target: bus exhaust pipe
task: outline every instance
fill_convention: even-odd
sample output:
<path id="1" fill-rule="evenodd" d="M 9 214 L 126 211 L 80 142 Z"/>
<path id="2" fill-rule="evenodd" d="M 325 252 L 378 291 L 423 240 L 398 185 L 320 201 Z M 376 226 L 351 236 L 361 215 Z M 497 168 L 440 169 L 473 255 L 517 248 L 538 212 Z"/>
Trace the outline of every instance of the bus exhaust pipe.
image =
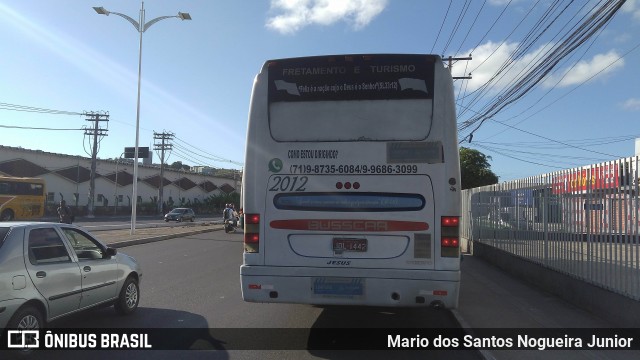
<path id="1" fill-rule="evenodd" d="M 434 309 L 444 309 L 445 307 L 443 302 L 439 300 L 435 300 L 430 303 L 430 307 L 431 307 Z"/>

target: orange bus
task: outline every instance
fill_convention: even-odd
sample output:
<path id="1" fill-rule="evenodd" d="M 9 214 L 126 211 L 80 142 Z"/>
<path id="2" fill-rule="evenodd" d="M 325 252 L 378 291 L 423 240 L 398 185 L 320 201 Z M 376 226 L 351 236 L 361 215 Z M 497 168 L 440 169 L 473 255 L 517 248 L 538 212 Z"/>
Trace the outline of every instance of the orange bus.
<path id="1" fill-rule="evenodd" d="M 43 217 L 46 197 L 44 180 L 39 178 L 13 177 L 0 176 L 0 221 L 25 220 Z"/>

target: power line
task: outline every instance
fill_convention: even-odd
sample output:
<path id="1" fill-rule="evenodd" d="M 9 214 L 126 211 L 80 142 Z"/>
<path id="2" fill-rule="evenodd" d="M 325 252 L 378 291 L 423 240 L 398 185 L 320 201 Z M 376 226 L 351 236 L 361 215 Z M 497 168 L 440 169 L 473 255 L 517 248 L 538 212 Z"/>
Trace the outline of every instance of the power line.
<path id="1" fill-rule="evenodd" d="M 559 169 L 564 169 L 564 167 L 560 167 L 552 165 L 540 163 L 538 162 L 526 160 L 510 155 L 503 153 L 502 152 L 493 150 L 485 146 L 479 145 L 476 144 L 476 146 L 503 156 L 514 159 L 519 161 L 541 166 Z"/>
<path id="2" fill-rule="evenodd" d="M 630 134 L 632 135 L 595 138 L 572 140 L 562 140 L 562 142 L 571 143 L 574 145 L 587 146 L 593 146 L 604 145 L 626 141 L 632 140 L 640 137 L 640 134 Z M 562 149 L 567 148 L 564 146 L 559 146 L 555 143 L 547 141 L 543 142 L 540 141 L 536 142 L 502 142 L 476 141 L 476 143 L 495 145 L 506 147 L 521 148 L 550 149 Z"/>
<path id="3" fill-rule="evenodd" d="M 51 114 L 60 115 L 83 115 L 83 113 L 68 111 L 50 109 L 33 107 L 29 106 L 4 103 L 0 102 L 0 109 L 3 110 L 15 111 L 26 112 L 30 112 Z"/>
<path id="4" fill-rule="evenodd" d="M 464 43 L 467 39 L 470 33 L 483 10 L 487 0 L 484 0 L 480 8 L 468 30 L 463 39 L 460 43 L 460 45 L 456 51 L 455 51 L 454 55 L 457 55 L 460 51 Z"/>
<path id="5" fill-rule="evenodd" d="M 609 68 L 640 47 L 640 42 L 620 56 L 603 68 L 594 74 L 577 85 L 569 91 L 536 111 L 520 121 L 516 125 L 521 123 L 529 119 L 550 107 L 564 98 L 568 96 L 588 82 L 590 81 Z M 540 102 L 541 98 L 534 104 L 528 108 L 518 114 L 506 119 L 501 122 L 494 119 L 497 123 L 504 124 L 504 122 L 511 120 L 523 114 L 533 108 L 536 104 Z M 479 113 L 459 103 L 458 106 L 465 108 L 465 110 L 468 110 L 477 114 Z M 487 139 L 504 132 L 506 129 L 487 138 Z M 462 142 L 463 140 L 470 136 L 468 135 L 463 138 Z M 547 95 L 548 92 L 543 95 L 543 97 Z M 477 128 L 470 133 L 472 134 Z"/>
<path id="6" fill-rule="evenodd" d="M 37 130 L 58 131 L 83 131 L 86 129 L 84 128 L 57 128 L 35 127 L 28 127 L 18 126 L 4 125 L 0 125 L 0 128 L 18 129 L 29 130 Z"/>
<path id="7" fill-rule="evenodd" d="M 616 158 L 620 158 L 623 156 L 619 156 L 600 152 L 573 145 L 560 141 L 549 138 L 535 133 L 520 129 L 514 126 L 506 124 L 507 123 L 497 121 L 493 119 L 495 123 L 502 125 L 521 132 L 537 137 L 553 142 L 564 145 L 568 147 L 577 149 L 589 152 L 607 156 Z M 472 138 L 473 136 L 473 132 L 458 142 L 462 143 L 467 137 Z M 457 104 L 460 106 L 465 107 L 459 104 Z"/>
<path id="8" fill-rule="evenodd" d="M 590 16 L 568 35 L 564 41 L 557 43 L 553 48 L 548 51 L 548 56 L 538 63 L 515 83 L 506 89 L 493 100 L 483 108 L 479 114 L 464 122 L 460 126 L 461 130 L 468 128 L 478 122 L 480 122 L 471 133 L 477 130 L 486 120 L 491 118 L 511 104 L 520 99 L 540 83 L 558 64 L 563 59 L 585 42 L 605 25 L 612 18 L 625 1 L 613 1 L 611 0 L 594 11 L 590 12 Z M 531 41 L 519 54 L 523 54 L 533 43 Z M 547 26 L 543 31 L 548 30 Z M 534 40 L 539 39 L 538 35 Z M 557 21 L 557 17 L 553 20 Z"/>
<path id="9" fill-rule="evenodd" d="M 207 154 L 205 155 L 198 154 L 194 152 L 187 149 L 183 145 L 182 148 L 186 151 L 201 157 L 218 162 L 226 162 L 231 163 L 235 165 L 241 166 L 245 165 L 243 163 L 224 158 L 220 156 L 212 154 L 206 151 L 192 145 L 176 136 L 175 139 L 181 143 L 194 149 L 201 153 Z M 181 146 L 176 144 L 179 148 Z"/>
<path id="10" fill-rule="evenodd" d="M 444 54 L 447 50 L 451 42 L 455 36 L 467 12 L 470 5 L 470 4 L 469 0 L 465 0 L 465 2 L 452 31 L 441 53 Z"/>
<path id="11" fill-rule="evenodd" d="M 436 45 L 442 30 L 448 16 L 449 11 L 451 7 L 453 0 L 450 0 L 446 13 L 438 33 L 431 50 L 431 53 L 433 53 L 433 51 Z"/>

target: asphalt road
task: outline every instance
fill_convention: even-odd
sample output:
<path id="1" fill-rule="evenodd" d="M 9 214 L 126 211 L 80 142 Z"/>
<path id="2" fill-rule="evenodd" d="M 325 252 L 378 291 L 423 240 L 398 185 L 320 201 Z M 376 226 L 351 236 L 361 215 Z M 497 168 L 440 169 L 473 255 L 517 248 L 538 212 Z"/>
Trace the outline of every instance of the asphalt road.
<path id="1" fill-rule="evenodd" d="M 192 347 L 205 350 L 171 351 L 144 350 L 130 351 L 45 351 L 33 354 L 32 359 L 110 359 L 117 358 L 138 359 L 322 359 L 347 359 L 360 358 L 383 359 L 481 359 L 479 351 L 356 351 L 302 350 L 313 344 L 329 345 L 336 340 L 322 328 L 354 328 L 360 337 L 369 328 L 395 329 L 406 328 L 461 328 L 449 310 L 409 309 L 400 310 L 358 307 L 324 308 L 302 305 L 244 303 L 242 299 L 239 282 L 239 267 L 242 261 L 242 238 L 240 234 L 226 234 L 221 231 L 207 233 L 123 248 L 120 251 L 133 256 L 141 263 L 144 273 L 141 288 L 141 299 L 138 311 L 129 317 L 117 317 L 112 307 L 99 309 L 69 317 L 50 324 L 54 328 L 187 328 L 200 330 L 178 330 L 175 334 Z M 300 350 L 235 350 L 238 333 L 249 344 L 263 348 L 266 339 L 283 341 L 297 348 L 301 341 Z"/>

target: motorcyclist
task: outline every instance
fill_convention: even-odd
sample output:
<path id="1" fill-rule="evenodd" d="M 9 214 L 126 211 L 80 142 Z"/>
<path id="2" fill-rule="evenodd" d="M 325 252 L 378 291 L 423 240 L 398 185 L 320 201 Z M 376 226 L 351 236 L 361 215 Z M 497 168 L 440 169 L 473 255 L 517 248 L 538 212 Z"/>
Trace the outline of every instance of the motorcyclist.
<path id="1" fill-rule="evenodd" d="M 226 206 L 224 210 L 223 211 L 223 222 L 226 223 L 229 221 L 233 224 L 234 227 L 238 226 L 237 225 L 235 213 L 232 204 L 227 204 L 224 206 Z"/>

